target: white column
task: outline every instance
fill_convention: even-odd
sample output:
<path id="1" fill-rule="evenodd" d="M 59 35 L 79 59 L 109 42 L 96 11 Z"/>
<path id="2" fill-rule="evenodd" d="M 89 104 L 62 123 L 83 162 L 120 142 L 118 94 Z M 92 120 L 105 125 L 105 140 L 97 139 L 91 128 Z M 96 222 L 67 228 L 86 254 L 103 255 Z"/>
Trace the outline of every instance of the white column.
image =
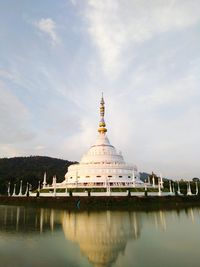
<path id="1" fill-rule="evenodd" d="M 46 179 L 46 172 L 44 173 L 43 184 L 43 188 L 45 188 L 47 184 Z"/>
<path id="2" fill-rule="evenodd" d="M 170 193 L 172 196 L 172 190 L 171 179 L 169 182 L 169 187 Z"/>
<path id="3" fill-rule="evenodd" d="M 195 182 L 196 186 L 196 195 L 198 195 L 198 185 L 197 181 Z"/>
<path id="4" fill-rule="evenodd" d="M 54 198 L 56 195 L 56 176 L 54 176 L 53 180 L 54 194 Z"/>
<path id="5" fill-rule="evenodd" d="M 10 181 L 8 184 L 8 188 L 7 191 L 9 197 L 10 195 Z"/>
<path id="6" fill-rule="evenodd" d="M 161 196 L 161 183 L 158 179 L 158 196 Z"/>
<path id="7" fill-rule="evenodd" d="M 187 195 L 192 195 L 190 184 L 190 182 L 188 182 L 187 193 Z"/>
<path id="8" fill-rule="evenodd" d="M 180 190 L 180 186 L 179 181 L 177 182 L 178 186 L 178 191 L 177 191 L 179 195 L 181 194 Z"/>
<path id="9" fill-rule="evenodd" d="M 18 196 L 22 196 L 22 179 L 20 182 L 20 188 Z"/>
<path id="10" fill-rule="evenodd" d="M 13 192 L 12 196 L 16 196 L 16 184 L 14 184 Z"/>
<path id="11" fill-rule="evenodd" d="M 163 179 L 162 174 L 160 174 L 160 178 L 161 180 L 160 181 L 161 185 L 161 189 L 163 189 Z"/>
<path id="12" fill-rule="evenodd" d="M 155 187 L 155 179 L 153 174 L 152 181 L 153 187 Z"/>

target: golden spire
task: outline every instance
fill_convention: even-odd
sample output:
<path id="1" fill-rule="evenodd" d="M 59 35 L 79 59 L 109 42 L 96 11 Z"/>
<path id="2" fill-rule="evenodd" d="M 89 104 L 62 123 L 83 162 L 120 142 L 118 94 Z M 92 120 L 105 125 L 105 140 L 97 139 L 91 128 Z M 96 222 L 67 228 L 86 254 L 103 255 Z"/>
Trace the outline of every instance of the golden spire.
<path id="1" fill-rule="evenodd" d="M 105 134 L 107 132 L 106 125 L 104 120 L 105 108 L 104 104 L 105 104 L 103 96 L 103 92 L 102 95 L 102 96 L 100 104 L 100 119 L 98 131 L 100 134 Z"/>

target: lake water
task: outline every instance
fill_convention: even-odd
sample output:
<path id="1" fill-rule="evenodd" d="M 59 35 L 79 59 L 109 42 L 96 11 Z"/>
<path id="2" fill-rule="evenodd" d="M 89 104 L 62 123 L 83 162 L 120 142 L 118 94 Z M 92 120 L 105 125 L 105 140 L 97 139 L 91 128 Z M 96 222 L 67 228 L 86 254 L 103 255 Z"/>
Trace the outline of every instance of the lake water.
<path id="1" fill-rule="evenodd" d="M 109 266 L 117 267 L 121 266 L 126 267 L 165 267 L 175 266 L 177 267 L 200 266 L 200 208 L 194 208 L 178 211 L 136 212 L 131 211 L 75 212 L 63 211 L 52 209 L 37 209 L 20 207 L 4 206 L 0 206 L 0 267 L 65 267 L 94 266 L 98 267 Z"/>

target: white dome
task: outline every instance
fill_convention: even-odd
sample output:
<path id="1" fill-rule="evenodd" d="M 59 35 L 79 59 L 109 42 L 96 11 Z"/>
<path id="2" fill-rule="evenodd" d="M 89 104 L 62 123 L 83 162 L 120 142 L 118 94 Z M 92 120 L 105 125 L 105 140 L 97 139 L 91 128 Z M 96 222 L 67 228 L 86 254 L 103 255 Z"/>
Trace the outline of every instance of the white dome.
<path id="1" fill-rule="evenodd" d="M 83 164 L 111 163 L 116 164 L 116 163 L 120 164 L 124 164 L 124 161 L 122 155 L 118 154 L 117 153 L 115 148 L 110 143 L 106 135 L 102 134 L 100 134 L 97 139 L 94 145 L 91 146 L 89 150 L 82 158 L 80 163 Z"/>
<path id="2" fill-rule="evenodd" d="M 127 165 L 124 160 L 121 154 L 116 151 L 115 147 L 111 145 L 105 133 L 100 133 L 94 145 L 92 145 L 86 154 L 84 154 L 79 164 L 72 165 L 68 167 L 68 172 L 65 177 L 68 184 L 73 183 L 82 184 L 86 184 L 86 183 L 91 185 L 95 183 L 99 185 L 105 186 L 105 185 L 109 179 L 110 183 L 118 185 L 123 183 L 124 187 L 128 183 L 132 183 L 135 178 L 134 169 L 133 165 Z"/>

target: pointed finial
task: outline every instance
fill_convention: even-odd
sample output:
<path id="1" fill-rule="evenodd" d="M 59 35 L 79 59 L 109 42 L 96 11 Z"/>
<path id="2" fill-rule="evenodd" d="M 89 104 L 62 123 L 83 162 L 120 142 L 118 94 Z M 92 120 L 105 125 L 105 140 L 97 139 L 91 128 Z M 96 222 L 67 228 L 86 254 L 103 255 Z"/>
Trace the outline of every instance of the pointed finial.
<path id="1" fill-rule="evenodd" d="M 107 132 L 106 125 L 104 120 L 105 108 L 104 104 L 105 104 L 103 96 L 103 92 L 102 91 L 102 96 L 100 104 L 100 119 L 98 131 L 100 134 L 105 134 Z"/>
<path id="2" fill-rule="evenodd" d="M 105 102 L 104 103 L 103 91 L 102 93 L 101 102 L 99 103 L 104 104 Z"/>

